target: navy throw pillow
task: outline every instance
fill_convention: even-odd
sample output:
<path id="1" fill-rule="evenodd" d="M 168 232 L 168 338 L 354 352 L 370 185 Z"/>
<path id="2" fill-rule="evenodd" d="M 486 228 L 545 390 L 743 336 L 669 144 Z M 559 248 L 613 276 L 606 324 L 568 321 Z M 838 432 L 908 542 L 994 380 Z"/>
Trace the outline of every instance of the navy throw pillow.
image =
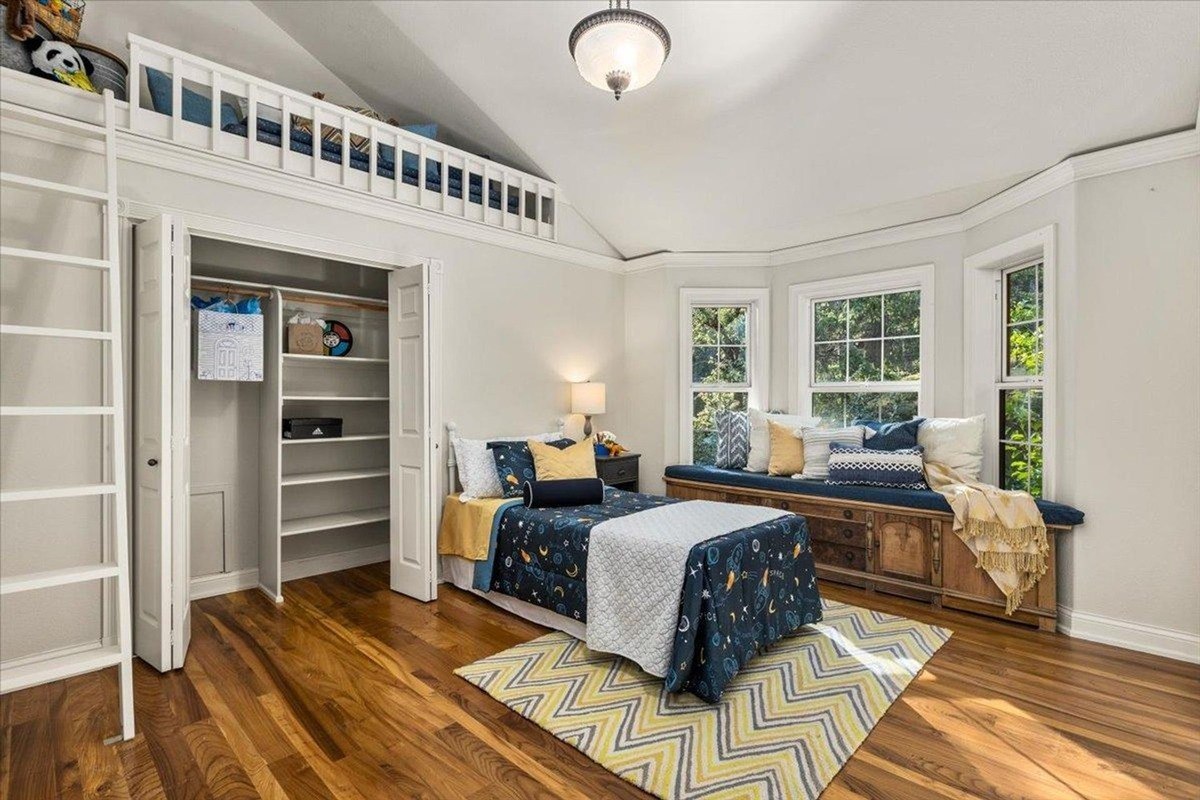
<path id="1" fill-rule="evenodd" d="M 917 436 L 918 428 L 925 418 L 916 418 L 912 420 L 900 422 L 882 422 L 873 420 L 855 419 L 851 424 L 864 426 L 875 431 L 875 435 L 864 441 L 864 447 L 871 450 L 890 451 L 915 447 L 918 443 Z"/>
<path id="2" fill-rule="evenodd" d="M 494 441 L 486 445 L 492 452 L 504 498 L 514 498 L 523 497 L 523 486 L 525 482 L 536 480 L 535 466 L 531 451 L 525 441 Z M 576 443 L 572 440 L 565 438 L 549 442 L 552 446 L 562 449 Z"/>
<path id="3" fill-rule="evenodd" d="M 901 489 L 923 490 L 928 488 L 924 479 L 923 468 L 923 448 L 919 446 L 888 451 L 882 451 L 834 442 L 830 447 L 828 484 L 874 486 Z"/>

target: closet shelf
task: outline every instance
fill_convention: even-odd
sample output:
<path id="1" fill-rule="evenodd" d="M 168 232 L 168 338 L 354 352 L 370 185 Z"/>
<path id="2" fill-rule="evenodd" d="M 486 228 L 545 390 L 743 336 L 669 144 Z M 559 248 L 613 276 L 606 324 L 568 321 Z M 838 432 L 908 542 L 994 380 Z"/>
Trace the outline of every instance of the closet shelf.
<path id="1" fill-rule="evenodd" d="M 390 398 L 386 396 L 333 396 L 311 395 L 285 395 L 281 398 L 285 402 L 309 402 L 324 401 L 347 402 L 386 402 Z"/>
<path id="2" fill-rule="evenodd" d="M 390 519 L 390 509 L 386 507 L 374 508 L 299 518 L 288 520 L 283 520 L 281 526 L 281 536 L 285 537 L 310 532 L 335 529 L 360 525 L 375 522 L 386 521 Z"/>
<path id="3" fill-rule="evenodd" d="M 337 482 L 386 477 L 391 473 L 388 467 L 341 470 L 320 472 L 300 473 L 282 476 L 281 485 L 286 486 L 302 485 Z"/>
<path id="4" fill-rule="evenodd" d="M 59 680 L 117 665 L 122 662 L 121 645 L 112 645 L 64 655 L 7 668 L 0 675 L 0 693 L 5 693 L 52 681 Z"/>
<path id="5" fill-rule="evenodd" d="M 116 412 L 112 406 L 1 406 L 0 411 L 0 416 L 92 416 L 96 415 L 111 416 Z"/>
<path id="6" fill-rule="evenodd" d="M 331 356 L 283 353 L 284 362 L 292 361 L 298 364 L 324 364 L 365 365 L 385 365 L 389 362 L 388 358 L 378 358 L 339 356 Z"/>
<path id="7" fill-rule="evenodd" d="M 389 434 L 385 433 L 380 433 L 376 434 L 367 434 L 347 435 L 339 437 L 332 437 L 305 439 L 294 439 L 282 438 L 283 444 L 309 444 L 364 441 L 385 440 L 389 439 Z"/>

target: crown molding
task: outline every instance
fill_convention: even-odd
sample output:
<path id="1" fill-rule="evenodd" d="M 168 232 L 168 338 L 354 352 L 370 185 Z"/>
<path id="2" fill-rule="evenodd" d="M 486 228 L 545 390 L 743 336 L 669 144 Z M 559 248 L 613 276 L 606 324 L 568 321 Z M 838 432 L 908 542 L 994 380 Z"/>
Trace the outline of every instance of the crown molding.
<path id="1" fill-rule="evenodd" d="M 660 252 L 637 257 L 626 260 L 622 271 L 626 274 L 635 274 L 667 268 L 731 268 L 764 267 L 770 266 L 769 253 L 765 252 Z"/>
<path id="2" fill-rule="evenodd" d="M 168 142 L 118 130 L 118 159 L 137 163 L 294 199 L 299 198 L 327 207 L 460 238 L 476 241 L 582 266 L 617 273 L 623 271 L 625 261 L 559 243 L 415 207 L 377 195 L 370 195 L 308 178 L 177 146 Z"/>
<path id="3" fill-rule="evenodd" d="M 755 266 L 777 266 L 941 236 L 962 233 L 1062 188 L 1083 180 L 1200 155 L 1200 130 L 1194 128 L 1070 157 L 983 201 L 956 214 L 823 240 L 770 251 L 704 253 L 682 252 L 663 252 L 626 260 L 623 271 L 627 274 L 671 268 Z"/>

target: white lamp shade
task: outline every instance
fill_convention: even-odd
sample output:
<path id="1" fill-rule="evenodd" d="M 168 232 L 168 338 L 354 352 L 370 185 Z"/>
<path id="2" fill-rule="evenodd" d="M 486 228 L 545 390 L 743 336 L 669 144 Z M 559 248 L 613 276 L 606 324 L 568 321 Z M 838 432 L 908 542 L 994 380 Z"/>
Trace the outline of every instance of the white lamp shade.
<path id="1" fill-rule="evenodd" d="M 629 75 L 629 84 L 623 91 L 633 91 L 651 82 L 657 75 L 668 55 L 663 40 L 646 26 L 631 22 L 609 21 L 591 28 L 583 33 L 575 45 L 574 56 L 581 76 L 590 84 L 606 91 L 612 91 L 607 79 L 610 73 L 623 72 Z"/>
<path id="2" fill-rule="evenodd" d="M 605 413 L 606 405 L 605 383 L 587 382 L 571 384 L 571 411 L 576 414 L 593 415 Z"/>

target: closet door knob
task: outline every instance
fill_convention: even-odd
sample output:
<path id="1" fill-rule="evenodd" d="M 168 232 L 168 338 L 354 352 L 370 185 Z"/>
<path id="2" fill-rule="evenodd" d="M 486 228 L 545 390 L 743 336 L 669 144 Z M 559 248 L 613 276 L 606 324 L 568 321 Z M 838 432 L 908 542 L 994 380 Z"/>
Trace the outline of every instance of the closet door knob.
<path id="1" fill-rule="evenodd" d="M 159 462 L 157 458 L 151 458 L 147 461 L 147 465 L 151 467 L 157 466 Z"/>

